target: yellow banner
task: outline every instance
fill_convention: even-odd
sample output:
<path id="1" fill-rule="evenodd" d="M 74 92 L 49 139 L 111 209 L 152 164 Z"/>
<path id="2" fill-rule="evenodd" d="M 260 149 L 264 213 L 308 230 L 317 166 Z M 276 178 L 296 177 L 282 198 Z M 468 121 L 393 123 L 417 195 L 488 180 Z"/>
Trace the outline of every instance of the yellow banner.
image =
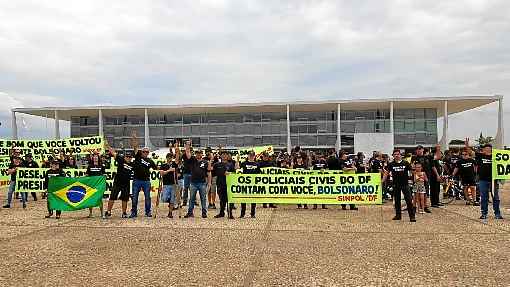
<path id="1" fill-rule="evenodd" d="M 342 174 L 318 175 L 304 174 L 278 175 L 256 174 L 229 174 L 227 177 L 227 185 L 228 199 L 230 203 L 266 203 L 289 204 L 382 204 L 382 199 L 381 176 L 377 173 L 368 173 L 366 174 Z"/>
<path id="2" fill-rule="evenodd" d="M 495 179 L 510 179 L 510 150 L 501 150 L 493 149 L 492 154 L 492 178 Z"/>
<path id="3" fill-rule="evenodd" d="M 104 151 L 104 137 L 96 136 L 94 137 L 68 138 L 57 140 L 10 140 L 0 139 L 0 156 L 9 156 L 12 149 L 15 148 L 20 150 L 22 155 L 29 153 L 36 155 L 45 155 L 58 154 L 62 152 L 66 154 L 87 154 L 92 151 L 96 151 L 100 152 Z"/>

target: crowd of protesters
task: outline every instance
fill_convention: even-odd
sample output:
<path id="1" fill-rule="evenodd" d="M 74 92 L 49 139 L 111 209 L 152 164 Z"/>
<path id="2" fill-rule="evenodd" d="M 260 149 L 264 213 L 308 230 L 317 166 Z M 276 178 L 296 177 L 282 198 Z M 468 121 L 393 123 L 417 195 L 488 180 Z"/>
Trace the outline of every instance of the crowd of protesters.
<path id="1" fill-rule="evenodd" d="M 325 152 L 309 151 L 296 147 L 290 153 L 282 152 L 272 154 L 264 153 L 257 155 L 252 150 L 244 160 L 234 156 L 227 150 L 193 149 L 190 142 L 186 142 L 182 152 L 179 143 L 171 145 L 165 161 L 157 166 L 154 155 L 151 159 L 149 147 L 138 150 L 122 152 L 110 148 L 106 154 L 101 155 L 93 153 L 81 160 L 87 168 L 86 176 L 103 175 L 114 161 L 117 170 L 105 213 L 101 203 L 100 210 L 102 218 L 112 217 L 112 209 L 116 200 L 120 199 L 122 206 L 122 218 L 134 218 L 138 216 L 138 199 L 140 190 L 144 192 L 144 209 L 146 217 L 152 217 L 151 206 L 151 191 L 150 170 L 158 170 L 160 175 L 161 200 L 168 204 L 168 217 L 173 219 L 173 211 L 182 207 L 187 207 L 185 218 L 194 217 L 194 206 L 201 205 L 201 218 L 207 218 L 209 210 L 216 210 L 216 194 L 219 198 L 219 212 L 213 217 L 217 218 L 226 217 L 234 219 L 233 211 L 237 208 L 232 204 L 228 204 L 226 175 L 238 171 L 248 174 L 261 173 L 261 168 L 274 167 L 294 169 L 335 170 L 345 173 L 381 173 L 385 200 L 393 200 L 395 212 L 394 220 L 401 220 L 402 216 L 401 198 L 403 194 L 410 221 L 415 223 L 417 214 L 431 213 L 433 208 L 440 208 L 443 204 L 440 199 L 441 189 L 444 193 L 443 198 L 450 196 L 464 200 L 466 205 L 481 206 L 481 219 L 487 219 L 488 213 L 489 195 L 492 195 L 493 210 L 496 219 L 503 219 L 499 205 L 499 184 L 496 180 L 493 188 L 491 155 L 492 149 L 490 144 L 482 145 L 476 149 L 469 146 L 469 139 L 463 148 L 453 148 L 443 153 L 439 145 L 434 148 L 428 149 L 418 145 L 413 153 L 404 154 L 398 148 L 389 156 L 375 150 L 369 159 L 362 153 L 351 155 L 342 150 Z M 7 170 L 11 180 L 8 191 L 7 202 L 3 207 L 10 208 L 12 203 L 16 179 L 16 169 L 20 167 L 35 168 L 39 167 L 30 154 L 21 157 L 19 149 L 11 151 L 11 162 Z M 49 168 L 44 181 L 47 189 L 48 179 L 53 176 L 64 176 L 63 169 L 78 167 L 77 158 L 71 155 L 60 154 L 46 158 L 41 167 Z M 463 193 L 449 194 L 448 191 L 454 181 L 462 187 Z M 27 205 L 28 194 L 23 192 L 18 194 L 25 209 Z M 256 218 L 256 203 L 251 203 L 250 208 L 250 217 Z M 247 205 L 241 203 L 239 218 L 245 217 Z M 262 204 L 262 208 L 278 208 L 274 203 Z M 308 209 L 307 204 L 298 204 L 297 209 Z M 127 210 L 129 198 L 132 202 L 129 216 Z M 53 212 L 48 205 L 48 218 L 53 216 Z M 353 210 L 359 209 L 352 203 L 348 209 Z M 33 201 L 37 200 L 37 193 L 32 193 Z M 200 197 L 200 204 L 196 202 L 197 192 Z M 60 218 L 61 212 L 56 210 L 56 217 Z M 327 205 L 322 205 L 321 209 L 327 209 Z M 92 207 L 88 215 L 92 218 Z M 347 209 L 347 205 L 342 205 L 342 209 Z M 319 208 L 315 204 L 312 209 Z"/>

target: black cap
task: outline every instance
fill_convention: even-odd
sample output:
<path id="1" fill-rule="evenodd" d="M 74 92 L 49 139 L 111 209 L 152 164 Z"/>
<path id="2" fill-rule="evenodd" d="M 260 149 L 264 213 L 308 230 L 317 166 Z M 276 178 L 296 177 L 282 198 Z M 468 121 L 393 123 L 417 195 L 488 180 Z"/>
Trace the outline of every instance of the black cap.
<path id="1" fill-rule="evenodd" d="M 415 148 L 418 150 L 419 149 L 423 149 L 425 148 L 421 145 L 419 145 Z"/>
<path id="2" fill-rule="evenodd" d="M 126 151 L 124 156 L 127 157 L 133 157 L 133 152 L 129 151 Z"/>
<path id="3" fill-rule="evenodd" d="M 52 163 L 50 164 L 53 164 L 60 165 L 60 161 L 56 160 L 54 160 L 50 162 Z"/>
<path id="4" fill-rule="evenodd" d="M 489 143 L 487 143 L 483 145 L 480 147 L 483 148 L 489 147 L 492 148 L 492 145 Z"/>

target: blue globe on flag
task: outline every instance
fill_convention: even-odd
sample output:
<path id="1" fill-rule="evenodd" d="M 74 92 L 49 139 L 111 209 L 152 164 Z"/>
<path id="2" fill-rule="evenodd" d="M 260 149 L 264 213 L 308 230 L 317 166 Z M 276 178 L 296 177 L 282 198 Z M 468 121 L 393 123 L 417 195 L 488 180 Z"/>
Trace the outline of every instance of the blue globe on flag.
<path id="1" fill-rule="evenodd" d="M 73 186 L 66 192 L 66 196 L 69 201 L 73 203 L 77 203 L 81 201 L 85 197 L 86 193 L 86 189 L 82 186 Z"/>

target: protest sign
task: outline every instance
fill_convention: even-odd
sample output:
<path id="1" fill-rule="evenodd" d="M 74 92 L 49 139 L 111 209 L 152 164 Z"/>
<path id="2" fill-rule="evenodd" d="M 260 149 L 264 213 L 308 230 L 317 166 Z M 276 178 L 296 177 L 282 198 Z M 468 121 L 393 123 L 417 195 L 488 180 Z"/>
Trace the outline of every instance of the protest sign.
<path id="1" fill-rule="evenodd" d="M 15 192 L 45 192 L 44 181 L 48 168 L 18 168 L 17 172 Z M 116 173 L 116 168 L 114 168 L 105 170 L 106 184 L 106 194 L 109 194 L 113 188 L 113 183 Z M 86 176 L 86 169 L 63 169 L 66 177 L 81 177 Z M 157 192 L 157 188 L 159 185 L 159 172 L 153 170 L 150 175 L 151 185 L 151 192 L 153 193 Z"/>
<path id="2" fill-rule="evenodd" d="M 382 204 L 382 197 L 381 178 L 380 174 L 374 173 L 368 173 L 366 174 L 347 174 L 343 175 L 339 174 L 303 174 L 279 175 L 257 174 L 229 174 L 227 177 L 227 185 L 228 199 L 230 203 L 266 203 L 289 204 Z"/>
<path id="3" fill-rule="evenodd" d="M 255 146 L 257 147 L 239 148 L 241 149 L 232 150 L 230 151 L 233 157 L 234 158 L 235 158 L 239 155 L 240 158 L 243 159 L 247 158 L 248 155 L 250 151 L 254 151 L 256 155 L 257 159 L 262 153 L 266 152 L 269 155 L 273 155 L 274 151 L 273 146 Z"/>
<path id="4" fill-rule="evenodd" d="M 66 154 L 87 154 L 92 151 L 102 152 L 104 149 L 104 137 L 97 136 L 93 137 L 69 138 L 57 140 L 10 140 L 0 139 L 0 156 L 10 156 L 10 151 L 14 148 L 19 149 L 22 155 L 29 153 L 33 154 L 35 156 L 57 154 L 62 152 Z"/>
<path id="5" fill-rule="evenodd" d="M 493 179 L 510 179 L 510 150 L 501 150 L 493 149 L 492 154 L 492 175 Z"/>

